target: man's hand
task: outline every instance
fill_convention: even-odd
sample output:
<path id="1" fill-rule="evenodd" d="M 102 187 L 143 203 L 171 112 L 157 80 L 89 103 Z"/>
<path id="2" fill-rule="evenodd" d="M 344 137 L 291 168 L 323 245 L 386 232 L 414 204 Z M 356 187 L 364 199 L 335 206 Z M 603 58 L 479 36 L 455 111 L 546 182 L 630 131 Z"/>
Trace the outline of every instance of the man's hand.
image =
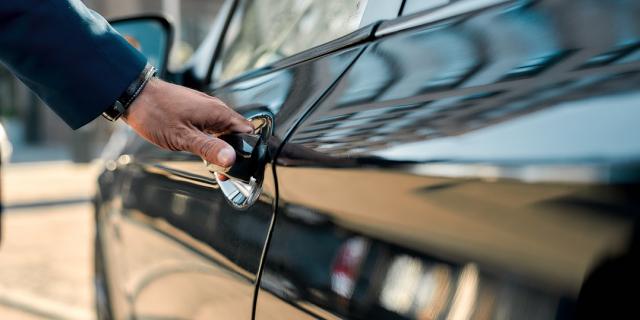
<path id="1" fill-rule="evenodd" d="M 232 165 L 235 159 L 235 150 L 225 142 L 215 136 L 225 132 L 242 132 L 249 133 L 254 130 L 250 122 L 224 104 L 221 100 L 197 91 L 165 82 L 153 77 L 123 115 L 123 120 L 141 136 L 156 145 L 166 149 L 177 151 L 188 151 L 198 155 L 209 162 L 222 167 L 228 167 Z"/>

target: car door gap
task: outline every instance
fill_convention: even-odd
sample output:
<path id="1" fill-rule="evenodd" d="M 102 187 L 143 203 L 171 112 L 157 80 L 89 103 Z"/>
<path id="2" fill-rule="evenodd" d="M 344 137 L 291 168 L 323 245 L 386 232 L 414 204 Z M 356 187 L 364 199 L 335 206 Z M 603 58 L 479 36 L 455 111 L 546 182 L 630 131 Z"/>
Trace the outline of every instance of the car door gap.
<path id="1" fill-rule="evenodd" d="M 349 64 L 329 87 L 325 91 L 320 94 L 320 98 L 309 107 L 295 123 L 290 130 L 286 133 L 284 138 L 272 157 L 272 172 L 275 188 L 275 198 L 273 202 L 273 206 L 271 219 L 267 233 L 267 238 L 263 247 L 255 283 L 252 306 L 251 319 L 255 320 L 257 305 L 258 295 L 260 288 L 260 284 L 273 234 L 274 227 L 277 220 L 277 214 L 279 202 L 279 185 L 276 172 L 276 165 L 278 157 L 284 146 L 303 121 L 323 102 L 325 97 L 331 93 L 341 81 L 365 50 L 368 47 L 364 45 Z M 375 34 L 375 27 L 371 33 Z"/>

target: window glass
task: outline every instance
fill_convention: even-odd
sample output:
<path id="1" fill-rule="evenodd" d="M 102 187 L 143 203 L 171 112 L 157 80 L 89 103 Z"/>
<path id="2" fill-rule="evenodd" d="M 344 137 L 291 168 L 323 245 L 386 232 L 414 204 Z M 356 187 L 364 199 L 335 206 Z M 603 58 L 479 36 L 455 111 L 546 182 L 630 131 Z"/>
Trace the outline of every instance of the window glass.
<path id="1" fill-rule="evenodd" d="M 358 28 L 368 0 L 246 0 L 239 3 L 228 29 L 225 37 L 221 59 L 217 62 L 213 80 L 217 82 L 227 80 L 245 71 L 260 67 L 347 34 Z"/>

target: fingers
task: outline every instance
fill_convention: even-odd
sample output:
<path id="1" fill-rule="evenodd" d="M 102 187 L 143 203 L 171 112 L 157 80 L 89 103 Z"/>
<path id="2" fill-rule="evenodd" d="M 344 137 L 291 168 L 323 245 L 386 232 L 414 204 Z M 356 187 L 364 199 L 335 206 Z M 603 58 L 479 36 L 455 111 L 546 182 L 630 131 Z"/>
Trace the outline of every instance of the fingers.
<path id="1" fill-rule="evenodd" d="M 238 121 L 236 121 L 232 124 L 231 129 L 233 131 L 243 133 L 253 133 L 255 129 L 250 121 L 247 120 L 243 118 Z"/>
<path id="2" fill-rule="evenodd" d="M 244 117 L 225 105 L 227 113 L 226 118 L 229 122 L 229 126 L 230 131 L 244 133 L 252 133 L 254 130 L 253 124 L 248 120 L 244 118 Z"/>
<path id="3" fill-rule="evenodd" d="M 227 143 L 205 132 L 217 135 L 226 132 L 237 132 L 248 133 L 254 130 L 250 122 L 227 106 L 219 99 L 194 90 L 172 84 L 153 78 L 145 87 L 129 108 L 123 118 L 138 134 L 156 145 L 166 149 L 177 151 L 188 151 L 198 155 L 210 163 L 223 168 L 230 167 L 235 160 L 235 151 Z"/>
<path id="4" fill-rule="evenodd" d="M 208 125 L 203 129 L 207 130 L 212 129 L 218 129 L 217 131 L 233 132 L 248 133 L 252 133 L 254 130 L 252 123 L 241 115 L 229 107 L 222 101 L 218 98 L 207 96 L 207 97 L 211 102 L 210 107 L 206 109 L 205 119 L 210 119 L 210 121 L 205 121 Z"/>
<path id="5" fill-rule="evenodd" d="M 205 160 L 218 166 L 226 168 L 231 166 L 235 160 L 235 151 L 232 147 L 222 140 L 206 134 L 200 131 L 194 129 L 194 133 L 193 138 L 187 142 L 186 150 L 198 155 Z"/>

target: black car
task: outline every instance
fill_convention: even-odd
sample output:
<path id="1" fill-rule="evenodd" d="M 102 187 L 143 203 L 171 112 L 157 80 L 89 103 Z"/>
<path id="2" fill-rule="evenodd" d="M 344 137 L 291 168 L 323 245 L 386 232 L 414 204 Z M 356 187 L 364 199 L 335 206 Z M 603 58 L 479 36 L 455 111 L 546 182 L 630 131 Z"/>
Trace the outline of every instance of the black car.
<path id="1" fill-rule="evenodd" d="M 96 197 L 96 278 L 98 313 L 104 319 L 515 319 L 634 318 L 639 272 L 637 219 L 640 201 L 640 1 L 551 0 L 529 1 L 491 0 L 400 0 L 300 1 L 240 0 L 225 2 L 209 35 L 188 64 L 178 72 L 163 72 L 170 80 L 216 96 L 255 122 L 257 133 L 224 137 L 237 148 L 238 163 L 225 174 L 190 153 L 162 151 L 123 129 L 115 133 L 108 147 Z M 154 63 L 163 68 L 170 43 L 170 25 L 161 18 L 141 17 L 114 22 L 121 32 L 132 36 Z"/>

